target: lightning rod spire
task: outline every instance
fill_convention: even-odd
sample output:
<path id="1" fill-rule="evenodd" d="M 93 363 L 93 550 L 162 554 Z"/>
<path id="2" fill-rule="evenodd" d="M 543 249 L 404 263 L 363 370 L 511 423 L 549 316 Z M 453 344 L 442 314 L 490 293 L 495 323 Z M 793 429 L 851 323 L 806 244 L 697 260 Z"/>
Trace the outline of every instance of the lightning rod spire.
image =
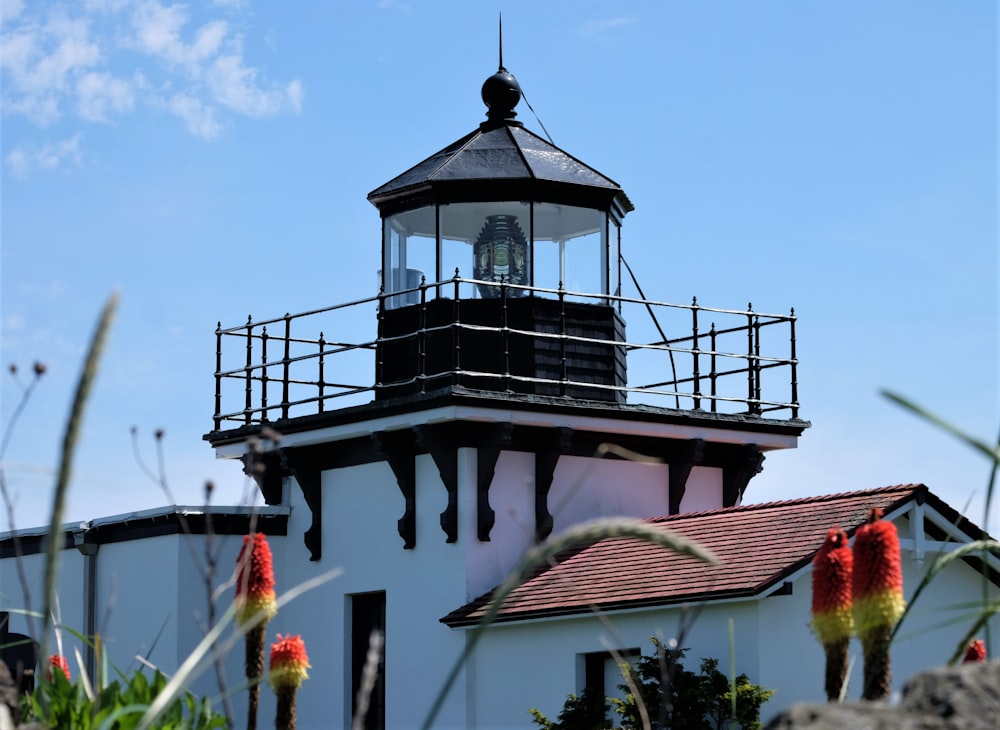
<path id="1" fill-rule="evenodd" d="M 499 41 L 498 45 L 499 49 L 499 70 L 505 70 L 503 63 L 502 40 L 502 13 L 499 13 Z"/>

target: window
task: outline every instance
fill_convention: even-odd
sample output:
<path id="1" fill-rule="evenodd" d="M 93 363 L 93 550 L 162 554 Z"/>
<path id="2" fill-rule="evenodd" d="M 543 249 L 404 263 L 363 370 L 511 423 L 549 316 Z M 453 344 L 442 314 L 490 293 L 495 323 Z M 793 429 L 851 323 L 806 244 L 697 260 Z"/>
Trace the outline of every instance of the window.
<path id="1" fill-rule="evenodd" d="M 589 689 L 602 694 L 608 698 L 625 696 L 619 686 L 625 683 L 621 670 L 613 655 L 607 651 L 578 654 L 582 662 L 582 669 L 583 673 L 581 689 Z M 616 653 L 620 658 L 634 667 L 641 654 L 638 648 L 621 649 Z"/>
<path id="2" fill-rule="evenodd" d="M 350 597 L 351 647 L 351 714 L 354 718 L 363 703 L 359 703 L 359 691 L 363 687 L 366 661 L 373 632 L 379 632 L 384 640 L 386 624 L 385 619 L 386 596 L 384 592 L 357 594 Z M 362 726 L 366 730 L 382 730 L 385 726 L 385 645 L 383 641 L 374 679 L 368 698 L 367 708 Z"/>

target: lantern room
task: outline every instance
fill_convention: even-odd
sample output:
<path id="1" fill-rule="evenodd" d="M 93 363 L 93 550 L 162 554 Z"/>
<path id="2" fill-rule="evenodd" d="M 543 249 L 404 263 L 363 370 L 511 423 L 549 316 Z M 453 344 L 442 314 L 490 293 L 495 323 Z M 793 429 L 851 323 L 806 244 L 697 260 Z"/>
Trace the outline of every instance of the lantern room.
<path id="1" fill-rule="evenodd" d="M 514 110 L 522 95 L 515 76 L 502 67 L 482 84 L 482 98 L 488 109 L 487 118 L 478 129 L 373 191 L 368 198 L 380 210 L 383 230 L 381 284 L 384 293 L 395 294 L 386 304 L 392 309 L 410 304 L 421 281 L 434 284 L 456 276 L 471 280 L 462 297 L 496 298 L 500 282 L 511 286 L 508 296 L 545 295 L 519 287 L 616 295 L 619 290 L 618 246 L 620 221 L 633 208 L 619 185 L 523 127 Z M 444 294 L 434 289 L 432 297 Z"/>
<path id="2" fill-rule="evenodd" d="M 382 221 L 381 291 L 383 295 L 381 340 L 387 338 L 379 354 L 380 382 L 397 384 L 377 390 L 378 398 L 399 395 L 432 385 L 436 374 L 475 388 L 493 389 L 503 377 L 505 390 L 554 395 L 571 395 L 543 381 L 566 379 L 546 364 L 558 344 L 560 367 L 566 359 L 565 344 L 539 334 L 547 331 L 561 338 L 575 334 L 607 341 L 624 341 L 624 327 L 612 299 L 620 293 L 620 225 L 632 205 L 618 184 L 523 127 L 514 110 L 522 95 L 517 79 L 502 66 L 481 86 L 488 117 L 476 130 L 373 191 L 367 198 L 379 209 Z M 579 369 L 579 382 L 610 386 L 610 390 L 588 388 L 572 396 L 621 401 L 620 387 L 624 385 L 624 353 L 602 344 L 592 342 L 571 347 L 570 366 Z M 470 325 L 460 342 L 452 326 L 445 335 L 438 328 L 453 322 L 460 301 L 462 321 Z M 421 345 L 405 338 L 417 331 L 425 332 Z M 515 338 L 501 343 L 500 330 Z"/>

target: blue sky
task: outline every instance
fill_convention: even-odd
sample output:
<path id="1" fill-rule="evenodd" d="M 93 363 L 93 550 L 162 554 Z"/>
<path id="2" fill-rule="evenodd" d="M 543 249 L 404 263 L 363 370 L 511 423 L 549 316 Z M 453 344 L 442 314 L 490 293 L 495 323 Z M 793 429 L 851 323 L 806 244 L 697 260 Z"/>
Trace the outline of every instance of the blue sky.
<path id="1" fill-rule="evenodd" d="M 177 4 L 155 0 L 3 1 L 0 52 L 2 120 L 2 347 L 3 365 L 18 364 L 22 386 L 37 359 L 49 367 L 7 446 L 4 469 L 22 529 L 45 523 L 63 422 L 88 338 L 101 303 L 115 289 L 122 301 L 86 420 L 67 518 L 80 520 L 162 505 L 166 499 L 132 455 L 132 425 L 147 460 L 155 462 L 152 433 L 162 427 L 167 478 L 179 502 L 199 504 L 205 479 L 216 482 L 215 502 L 242 501 L 247 488 L 238 464 L 217 462 L 201 435 L 212 428 L 215 322 L 234 325 L 374 295 L 380 220 L 366 193 L 466 133 L 485 118 L 478 88 L 496 69 L 496 12 L 504 13 L 504 60 L 557 145 L 620 183 L 637 206 L 623 228 L 623 252 L 651 298 L 710 306 L 798 313 L 801 415 L 812 422 L 795 452 L 773 453 L 747 492 L 748 501 L 762 501 L 920 481 L 980 522 L 988 467 L 983 460 L 878 395 L 890 386 L 989 441 L 998 428 L 997 97 L 997 12 L 992 1 L 774 2 L 438 2 L 355 0 L 282 3 L 238 0 Z M 5 372 L 1 385 L 4 429 L 21 394 L 19 383 Z M 542 128 L 522 102 L 518 117 L 539 134 Z"/>

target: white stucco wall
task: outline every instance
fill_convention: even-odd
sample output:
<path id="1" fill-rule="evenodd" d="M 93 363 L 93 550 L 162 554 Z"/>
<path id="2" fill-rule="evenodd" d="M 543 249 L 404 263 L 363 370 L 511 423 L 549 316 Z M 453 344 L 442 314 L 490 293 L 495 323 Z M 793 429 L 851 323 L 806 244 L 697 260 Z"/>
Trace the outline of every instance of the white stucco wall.
<path id="1" fill-rule="evenodd" d="M 697 466 L 692 469 L 686 484 L 685 492 L 680 505 L 680 513 L 698 512 L 723 508 L 723 469 Z"/>
<path id="2" fill-rule="evenodd" d="M 554 532 L 558 532 L 572 525 L 598 517 L 611 516 L 646 517 L 669 515 L 669 468 L 667 464 L 610 459 L 563 456 L 558 461 L 548 499 L 549 509 L 554 519 Z"/>
<path id="3" fill-rule="evenodd" d="M 31 601 L 26 600 L 15 558 L 0 560 L 0 610 L 17 611 L 29 609 L 35 612 L 41 612 L 43 607 L 45 558 L 43 554 L 23 556 L 23 572 L 27 582 Z M 58 608 L 62 623 L 78 631 L 83 631 L 84 625 L 83 599 L 84 591 L 84 558 L 77 550 L 64 550 L 59 553 L 57 580 Z M 28 617 L 20 613 L 9 613 L 9 631 L 30 635 Z M 50 637 L 51 652 L 56 652 L 56 637 L 53 633 Z M 72 636 L 64 634 L 67 647 L 71 646 Z M 34 625 L 39 626 L 41 619 L 36 617 Z M 71 667 L 76 662 L 71 660 Z"/>
<path id="4" fill-rule="evenodd" d="M 206 541 L 210 540 L 211 549 L 218 570 L 213 585 L 217 588 L 231 579 L 234 574 L 243 540 L 239 535 L 214 536 L 210 538 L 201 535 L 189 536 L 170 536 L 175 542 L 177 561 L 176 595 L 173 599 L 176 610 L 176 656 L 174 665 L 164 668 L 172 675 L 204 638 L 209 612 L 209 599 L 201 570 L 205 565 Z M 231 689 L 245 682 L 243 641 L 239 641 L 223 659 L 224 685 Z M 220 683 L 214 667 L 210 667 L 190 685 L 196 696 L 216 699 L 221 696 Z M 216 616 L 221 618 L 233 602 L 234 588 L 231 584 L 225 591 L 216 592 Z M 233 701 L 234 716 L 244 720 L 245 693 L 239 693 Z M 273 553 L 280 552 L 286 542 L 281 538 L 268 538 Z M 273 632 L 269 632 L 269 639 L 273 639 Z M 223 636 L 230 635 L 231 628 Z"/>
<path id="5" fill-rule="evenodd" d="M 177 596 L 181 589 L 179 582 L 178 539 L 175 534 L 103 545 L 98 552 L 97 603 L 97 626 L 112 664 L 124 671 L 135 664 L 135 656 L 139 654 L 168 673 L 173 673 L 178 663 L 178 605 Z"/>
<path id="6" fill-rule="evenodd" d="M 494 479 L 489 492 L 489 503 L 494 511 L 495 523 L 488 542 L 480 542 L 477 538 L 477 458 L 475 449 L 461 449 L 460 454 L 460 493 L 459 497 L 460 525 L 459 543 L 466 552 L 467 590 L 468 599 L 478 597 L 501 583 L 525 549 L 533 543 L 535 526 L 534 489 L 534 455 L 523 452 L 502 452 L 497 462 Z"/>
<path id="7" fill-rule="evenodd" d="M 289 528 L 289 548 L 281 563 L 280 573 L 290 585 L 333 568 L 343 568 L 343 574 L 283 609 L 269 627 L 270 639 L 275 632 L 302 634 L 312 663 L 311 678 L 298 697 L 298 725 L 299 729 L 350 726 L 351 687 L 349 604 L 351 594 L 384 591 L 386 595 L 386 660 L 387 724 L 392 727 L 413 727 L 429 707 L 440 682 L 464 644 L 464 636 L 451 631 L 437 620 L 466 601 L 465 562 L 461 540 L 475 536 L 474 525 L 460 525 L 460 544 L 448 544 L 438 521 L 448 499 L 431 456 L 420 456 L 416 464 L 416 547 L 406 551 L 396 528 L 405 504 L 389 465 L 383 462 L 324 472 L 323 480 L 323 559 L 310 563 L 306 552 L 295 547 L 309 523 L 309 513 L 296 486 L 292 488 L 293 518 Z M 465 727 L 464 691 L 460 688 L 441 712 L 438 727 Z M 261 713 L 272 712 L 270 698 Z"/>

